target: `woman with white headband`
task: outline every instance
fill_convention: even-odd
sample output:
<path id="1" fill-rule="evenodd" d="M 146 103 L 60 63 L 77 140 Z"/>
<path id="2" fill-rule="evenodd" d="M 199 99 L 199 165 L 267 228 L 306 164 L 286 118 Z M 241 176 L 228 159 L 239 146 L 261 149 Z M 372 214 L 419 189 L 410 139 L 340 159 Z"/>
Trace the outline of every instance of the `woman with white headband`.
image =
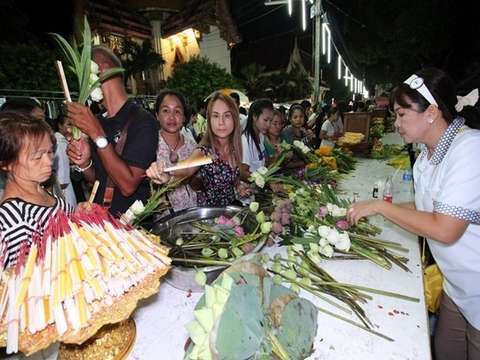
<path id="1" fill-rule="evenodd" d="M 356 223 L 363 217 L 380 214 L 410 232 L 426 237 L 431 251 L 444 277 L 440 314 L 434 341 L 436 360 L 459 359 L 480 359 L 480 162 L 478 158 L 480 147 L 480 131 L 471 129 L 457 113 L 455 106 L 457 101 L 454 84 L 447 74 L 440 70 L 431 68 L 417 72 L 395 89 L 392 95 L 396 117 L 395 126 L 406 143 L 421 143 L 425 145 L 414 166 L 415 202 L 410 204 L 394 204 L 384 201 L 366 201 L 352 204 L 347 213 L 350 222 Z"/>

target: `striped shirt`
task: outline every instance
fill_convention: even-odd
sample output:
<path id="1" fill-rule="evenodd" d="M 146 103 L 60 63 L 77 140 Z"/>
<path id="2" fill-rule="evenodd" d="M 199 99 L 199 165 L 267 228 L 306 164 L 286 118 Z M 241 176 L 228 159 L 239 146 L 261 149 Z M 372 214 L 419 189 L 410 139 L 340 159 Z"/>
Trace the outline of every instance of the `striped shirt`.
<path id="1" fill-rule="evenodd" d="M 57 213 L 61 209 L 69 213 L 72 211 L 72 207 L 66 203 L 64 199 L 54 196 L 56 200 L 56 204 L 50 207 L 31 203 L 18 198 L 10 198 L 3 201 L 0 205 L 0 252 L 3 263 L 3 268 L 16 265 L 18 253 L 22 244 L 26 243 L 30 246 L 32 239 L 32 235 L 35 233 L 42 235 L 48 224 L 49 219 Z"/>

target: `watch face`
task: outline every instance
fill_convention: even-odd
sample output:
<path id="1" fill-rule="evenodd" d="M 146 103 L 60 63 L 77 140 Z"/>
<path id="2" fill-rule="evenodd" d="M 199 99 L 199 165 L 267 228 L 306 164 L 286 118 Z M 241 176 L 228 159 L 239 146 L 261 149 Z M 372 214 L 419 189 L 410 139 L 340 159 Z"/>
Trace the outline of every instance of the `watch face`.
<path id="1" fill-rule="evenodd" d="M 95 138 L 95 143 L 98 148 L 105 148 L 108 144 L 108 140 L 104 137 L 100 137 L 96 139 Z"/>

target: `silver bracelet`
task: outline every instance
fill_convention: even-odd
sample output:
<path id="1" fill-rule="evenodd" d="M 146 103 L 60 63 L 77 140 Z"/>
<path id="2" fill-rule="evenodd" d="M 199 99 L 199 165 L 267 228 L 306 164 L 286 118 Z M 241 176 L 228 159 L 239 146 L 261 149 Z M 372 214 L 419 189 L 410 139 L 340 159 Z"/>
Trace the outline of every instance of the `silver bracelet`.
<path id="1" fill-rule="evenodd" d="M 92 166 L 93 162 L 93 160 L 90 160 L 89 164 L 84 168 L 81 168 L 81 167 L 77 165 L 75 166 L 75 170 L 81 173 L 85 172 L 87 170 Z"/>

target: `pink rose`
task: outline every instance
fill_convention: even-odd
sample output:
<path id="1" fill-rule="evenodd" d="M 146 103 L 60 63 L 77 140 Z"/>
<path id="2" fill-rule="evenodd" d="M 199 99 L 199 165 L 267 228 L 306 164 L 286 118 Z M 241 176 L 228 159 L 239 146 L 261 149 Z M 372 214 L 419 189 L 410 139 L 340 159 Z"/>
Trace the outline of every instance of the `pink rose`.
<path id="1" fill-rule="evenodd" d="M 340 220 L 336 222 L 336 227 L 341 230 L 348 230 L 350 226 L 348 222 L 345 220 Z"/>

